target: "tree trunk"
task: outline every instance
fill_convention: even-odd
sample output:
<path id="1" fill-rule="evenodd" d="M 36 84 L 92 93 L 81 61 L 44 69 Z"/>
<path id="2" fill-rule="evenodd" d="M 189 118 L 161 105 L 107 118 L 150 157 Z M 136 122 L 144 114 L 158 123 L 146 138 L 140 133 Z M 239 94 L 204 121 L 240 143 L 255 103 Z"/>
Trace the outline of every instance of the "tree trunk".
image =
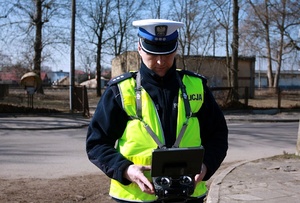
<path id="1" fill-rule="evenodd" d="M 96 68 L 97 71 L 96 71 L 97 89 L 96 87 L 97 91 L 96 89 L 97 93 L 97 97 L 101 97 L 102 94 L 101 89 L 101 64 L 99 63 L 97 63 Z"/>
<path id="2" fill-rule="evenodd" d="M 34 64 L 34 70 L 36 74 L 40 77 L 41 77 L 41 55 L 43 47 L 42 42 L 42 29 L 43 25 L 42 16 L 42 2 L 41 0 L 37 0 L 35 1 L 36 5 L 36 11 L 35 15 L 34 22 L 36 29 L 35 39 L 34 46 L 34 60 L 33 58 Z M 38 93 L 44 93 L 42 88 L 38 88 Z"/>
<path id="3" fill-rule="evenodd" d="M 238 0 L 233 0 L 233 33 L 232 52 L 232 75 L 231 73 L 232 81 L 232 85 L 233 89 L 232 94 L 232 99 L 230 99 L 234 102 L 236 102 L 239 100 L 238 91 L 238 52 L 239 42 L 238 19 L 239 9 L 238 4 Z"/>
<path id="4" fill-rule="evenodd" d="M 232 87 L 232 83 L 231 80 L 232 82 L 231 71 L 231 63 L 230 59 L 229 46 L 229 33 L 227 27 L 226 30 L 226 62 L 227 78 L 227 83 L 228 87 Z"/>
<path id="5" fill-rule="evenodd" d="M 268 3 L 269 5 L 269 0 L 265 0 L 265 9 L 266 22 L 264 24 L 266 34 L 265 39 L 266 37 L 267 54 L 268 63 L 267 72 L 268 82 L 268 86 L 271 87 L 273 86 L 274 80 L 272 69 L 272 62 L 271 47 L 270 38 L 269 21 L 269 8 Z"/>
<path id="6" fill-rule="evenodd" d="M 96 89 L 97 93 L 97 97 L 101 97 L 102 94 L 101 89 L 101 57 L 102 45 L 101 40 L 102 42 L 102 32 L 101 32 L 98 39 L 97 53 L 96 60 L 96 77 L 97 85 Z"/>
<path id="7" fill-rule="evenodd" d="M 274 86 L 276 89 L 279 85 L 280 74 L 282 65 L 282 61 L 284 45 L 284 36 L 286 32 L 285 26 L 286 24 L 286 18 L 288 14 L 287 13 L 287 5 L 285 1 L 283 1 L 282 4 L 282 12 L 280 20 L 280 24 L 278 26 L 280 27 L 279 32 L 280 30 L 280 40 L 279 49 L 276 54 L 277 54 L 277 68 L 275 76 L 274 85 Z"/>

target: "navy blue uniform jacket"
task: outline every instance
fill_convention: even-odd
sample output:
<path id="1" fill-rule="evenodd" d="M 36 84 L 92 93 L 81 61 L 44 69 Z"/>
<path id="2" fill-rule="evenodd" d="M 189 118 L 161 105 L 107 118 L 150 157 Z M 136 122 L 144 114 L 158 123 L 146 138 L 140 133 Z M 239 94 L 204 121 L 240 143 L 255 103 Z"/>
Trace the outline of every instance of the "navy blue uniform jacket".
<path id="1" fill-rule="evenodd" d="M 119 90 L 116 82 L 111 81 L 101 98 L 98 104 L 92 119 L 88 128 L 86 144 L 86 149 L 89 159 L 109 177 L 114 179 L 126 185 L 131 183 L 123 176 L 124 171 L 132 162 L 128 160 L 114 148 L 116 141 L 121 137 L 129 119 L 122 107 Z M 222 112 L 213 97 L 206 84 L 206 80 L 203 78 L 204 87 L 204 102 L 202 108 L 196 114 L 200 124 L 202 144 L 205 149 L 204 163 L 208 170 L 204 180 L 208 180 L 215 172 L 225 158 L 228 146 L 228 131 L 226 122 Z M 175 141 L 176 133 L 177 110 L 176 106 L 178 97 L 179 85 L 176 76 L 176 70 L 175 63 L 164 77 L 159 77 L 142 63 L 140 70 L 142 80 L 141 84 L 151 97 L 157 109 L 162 125 L 164 132 L 166 144 L 170 148 Z M 121 80 L 127 77 L 135 77 L 135 73 L 127 73 L 115 81 Z M 193 73 L 186 71 L 179 71 L 181 77 L 185 74 L 189 74 L 201 77 Z M 152 139 L 150 135 L 148 139 Z"/>

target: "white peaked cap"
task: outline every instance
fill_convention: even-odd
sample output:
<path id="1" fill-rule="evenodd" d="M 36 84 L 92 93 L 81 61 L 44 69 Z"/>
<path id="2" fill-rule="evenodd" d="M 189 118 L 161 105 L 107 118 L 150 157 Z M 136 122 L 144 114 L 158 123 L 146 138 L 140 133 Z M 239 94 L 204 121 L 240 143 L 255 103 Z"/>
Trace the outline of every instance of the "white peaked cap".
<path id="1" fill-rule="evenodd" d="M 167 36 L 172 34 L 180 28 L 184 26 L 185 25 L 181 22 L 174 21 L 162 19 L 147 19 L 143 20 L 133 21 L 133 26 L 140 27 L 144 29 L 150 33 L 150 34 L 155 35 L 155 27 L 157 26 L 164 25 L 168 27 L 166 35 Z"/>
<path id="2" fill-rule="evenodd" d="M 178 45 L 177 41 L 178 37 L 178 29 L 185 25 L 181 22 L 174 21 L 162 19 L 147 19 L 143 20 L 133 21 L 133 25 L 139 28 L 138 32 L 138 36 L 141 38 L 139 42 L 143 50 L 148 53 L 152 54 L 156 54 L 163 55 L 170 54 L 176 51 Z"/>

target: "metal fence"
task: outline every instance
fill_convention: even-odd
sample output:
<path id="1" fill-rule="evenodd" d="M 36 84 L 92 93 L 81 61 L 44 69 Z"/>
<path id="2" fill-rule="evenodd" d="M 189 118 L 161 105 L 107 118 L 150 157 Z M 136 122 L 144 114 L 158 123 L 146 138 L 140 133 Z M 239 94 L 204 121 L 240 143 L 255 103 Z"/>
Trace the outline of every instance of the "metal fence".
<path id="1" fill-rule="evenodd" d="M 245 88 L 242 88 L 239 102 L 244 105 L 242 107 L 236 106 L 236 108 L 245 108 L 249 107 L 260 108 L 300 108 L 300 89 L 285 89 L 263 88 L 259 88 L 255 89 L 255 93 L 254 98 L 250 98 L 246 96 L 247 92 Z M 70 112 L 70 96 L 69 87 L 58 87 L 52 88 L 54 87 L 44 87 L 44 94 L 35 93 L 32 98 L 32 104 L 33 108 L 48 109 L 54 109 L 58 111 L 66 112 Z M 6 92 L 0 95 L 0 104 L 10 105 L 17 106 L 30 107 L 28 102 L 30 98 L 25 89 L 21 87 L 17 86 L 10 86 L 4 90 Z M 221 88 L 217 89 L 212 89 L 213 94 L 217 101 L 219 105 L 224 109 L 230 101 L 230 88 Z M 97 96 L 96 89 L 90 88 L 92 89 L 87 89 L 87 100 L 90 112 L 94 110 L 100 98 Z M 4 89 L 0 87 L 0 91 Z M 1 114 L 1 108 L 0 111 Z"/>
<path id="2" fill-rule="evenodd" d="M 249 96 L 247 87 L 240 87 L 239 90 L 239 101 L 241 105 L 240 108 L 274 108 L 283 109 L 300 108 L 300 88 L 295 88 L 291 89 L 285 88 L 286 89 L 280 88 L 255 88 L 254 92 L 255 92 L 253 97 Z M 211 89 L 215 98 L 220 106 L 223 107 L 227 106 L 230 101 L 230 97 L 233 89 L 226 87 L 222 88 L 213 88 Z"/>

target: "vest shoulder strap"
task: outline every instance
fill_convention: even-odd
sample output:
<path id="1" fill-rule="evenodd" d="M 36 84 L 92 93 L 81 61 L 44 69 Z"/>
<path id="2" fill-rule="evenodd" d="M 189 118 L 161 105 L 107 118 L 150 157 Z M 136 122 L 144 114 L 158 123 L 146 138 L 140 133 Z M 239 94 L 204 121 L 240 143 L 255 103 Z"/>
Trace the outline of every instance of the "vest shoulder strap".
<path id="1" fill-rule="evenodd" d="M 108 86 L 114 85 L 119 83 L 120 82 L 130 78 L 134 78 L 136 77 L 136 73 L 138 72 L 129 72 L 125 73 L 121 75 L 111 79 L 108 83 Z"/>
<path id="2" fill-rule="evenodd" d="M 204 76 L 198 73 L 189 71 L 187 70 L 181 70 L 179 71 L 178 71 L 180 75 L 187 75 L 197 77 L 203 80 L 202 81 L 205 85 L 207 82 L 207 78 Z"/>

